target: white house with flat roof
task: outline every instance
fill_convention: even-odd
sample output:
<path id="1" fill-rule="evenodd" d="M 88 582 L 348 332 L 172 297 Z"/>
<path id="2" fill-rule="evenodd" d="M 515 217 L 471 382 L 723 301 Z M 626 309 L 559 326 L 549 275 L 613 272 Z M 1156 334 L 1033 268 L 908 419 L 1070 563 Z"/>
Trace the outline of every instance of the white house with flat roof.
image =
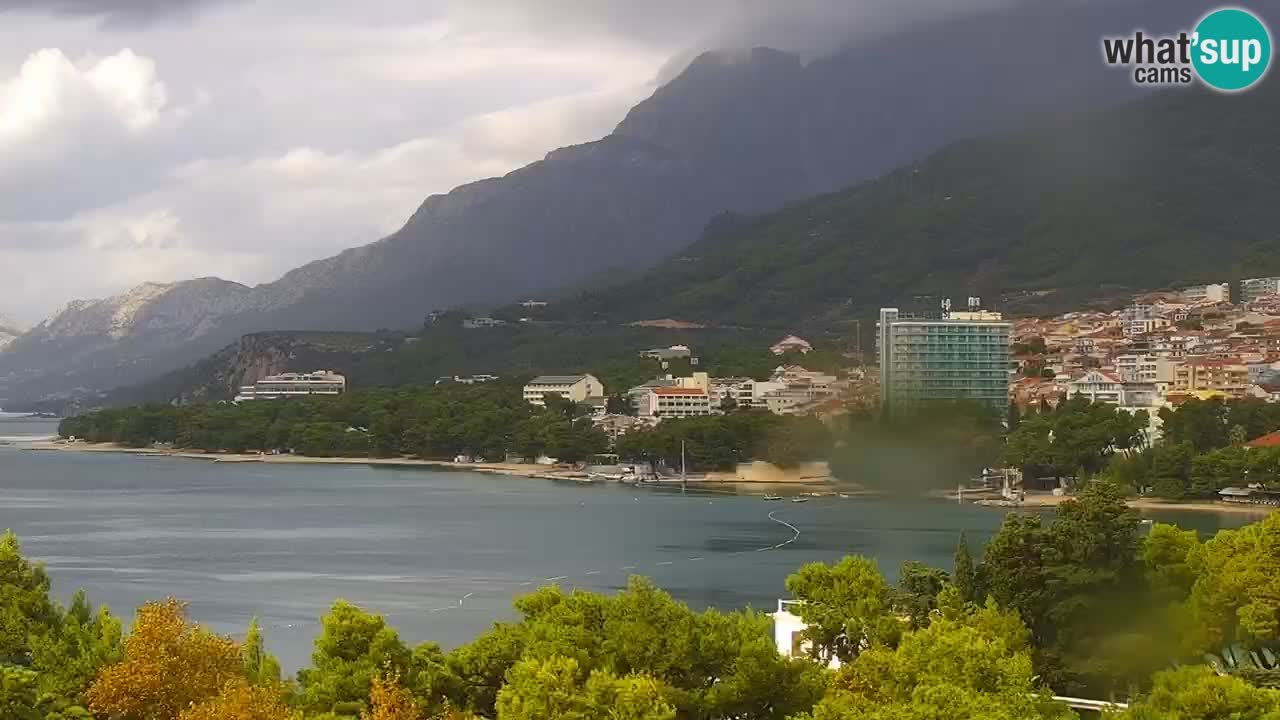
<path id="1" fill-rule="evenodd" d="M 308 373 L 286 373 L 267 376 L 250 385 L 241 386 L 233 401 L 237 403 L 258 400 L 317 395 L 336 396 L 346 391 L 346 380 L 344 376 L 329 370 L 318 370 Z"/>

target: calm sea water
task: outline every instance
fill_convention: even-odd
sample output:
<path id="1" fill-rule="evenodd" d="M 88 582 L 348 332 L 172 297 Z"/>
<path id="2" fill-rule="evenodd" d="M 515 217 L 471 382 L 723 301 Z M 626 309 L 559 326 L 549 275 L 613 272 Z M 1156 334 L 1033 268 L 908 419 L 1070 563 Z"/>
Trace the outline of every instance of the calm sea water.
<path id="1" fill-rule="evenodd" d="M 343 598 L 385 615 L 410 644 L 432 639 L 448 647 L 464 642 L 511 614 L 511 598 L 547 583 L 607 592 L 621 588 L 630 574 L 642 574 L 693 606 L 772 608 L 787 575 L 804 562 L 833 561 L 850 552 L 875 557 L 889 577 L 908 558 L 948 568 L 959 530 L 966 530 L 975 547 L 986 540 L 1003 519 L 999 511 L 938 501 L 819 498 L 803 504 L 766 502 L 757 497 L 639 490 L 614 484 L 586 486 L 464 472 L 344 466 L 234 464 L 123 455 L 23 451 L 20 445 L 0 445 L 0 527 L 18 531 L 28 554 L 46 563 L 61 598 L 84 586 L 92 600 L 127 616 L 142 602 L 171 595 L 190 601 L 193 617 L 221 632 L 238 633 L 257 615 L 265 626 L 268 645 L 290 669 L 306 664 L 321 615 L 335 598 Z M 1182 513 L 1157 515 L 1157 519 L 1207 531 L 1248 522 L 1248 516 Z M 53 423 L 0 420 L 0 439 L 53 434 Z"/>

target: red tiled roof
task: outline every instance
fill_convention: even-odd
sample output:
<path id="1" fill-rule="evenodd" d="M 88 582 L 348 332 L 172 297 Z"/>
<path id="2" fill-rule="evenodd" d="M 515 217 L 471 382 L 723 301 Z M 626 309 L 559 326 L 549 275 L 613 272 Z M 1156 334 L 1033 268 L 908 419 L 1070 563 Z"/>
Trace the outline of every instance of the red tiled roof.
<path id="1" fill-rule="evenodd" d="M 1245 446 L 1251 448 L 1263 448 L 1280 447 L 1280 431 L 1276 431 L 1262 436 L 1246 443 Z"/>

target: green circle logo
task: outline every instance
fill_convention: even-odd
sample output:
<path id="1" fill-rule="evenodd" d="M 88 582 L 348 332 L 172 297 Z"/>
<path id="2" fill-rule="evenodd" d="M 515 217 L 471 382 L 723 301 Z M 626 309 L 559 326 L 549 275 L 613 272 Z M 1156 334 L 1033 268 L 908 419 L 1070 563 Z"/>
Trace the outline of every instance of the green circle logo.
<path id="1" fill-rule="evenodd" d="M 1197 25 L 1193 39 L 1194 48 L 1192 62 L 1202 82 L 1218 90 L 1230 92 L 1246 89 L 1260 80 L 1267 70 L 1271 54 L 1271 39 L 1267 28 L 1253 13 L 1237 8 L 1222 8 L 1209 13 Z"/>

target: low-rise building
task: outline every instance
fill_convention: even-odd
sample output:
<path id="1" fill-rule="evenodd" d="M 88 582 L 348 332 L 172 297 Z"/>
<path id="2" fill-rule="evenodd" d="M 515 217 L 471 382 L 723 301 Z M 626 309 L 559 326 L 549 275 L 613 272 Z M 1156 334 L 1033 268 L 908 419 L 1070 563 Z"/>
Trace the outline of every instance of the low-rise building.
<path id="1" fill-rule="evenodd" d="M 780 355 L 790 352 L 798 352 L 805 354 L 813 350 L 812 344 L 794 335 L 789 335 L 774 344 L 769 348 L 772 353 L 776 355 Z"/>
<path id="2" fill-rule="evenodd" d="M 313 395 L 334 396 L 344 393 L 346 389 L 346 380 L 344 376 L 330 370 L 318 370 L 308 373 L 286 373 L 267 376 L 250 385 L 241 386 L 234 402 L 309 396 Z"/>
<path id="3" fill-rule="evenodd" d="M 680 345 L 674 345 L 667 348 L 654 348 L 642 351 L 638 354 L 642 358 L 660 360 L 682 359 L 691 357 L 691 350 L 688 346 Z"/>
<path id="4" fill-rule="evenodd" d="M 600 381 L 591 374 L 559 376 L 548 375 L 536 377 L 523 387 L 524 400 L 536 406 L 545 406 L 544 397 L 549 394 L 556 395 L 576 403 L 584 403 L 590 398 L 604 397 L 604 388 Z"/>
<path id="5" fill-rule="evenodd" d="M 1172 393 L 1189 394 L 1201 392 L 1219 393 L 1231 397 L 1244 397 L 1249 387 L 1249 370 L 1247 365 L 1239 361 L 1223 359 L 1189 358 L 1175 366 Z"/>
<path id="6" fill-rule="evenodd" d="M 760 381 L 747 377 L 737 378 L 713 378 L 710 383 L 709 393 L 714 407 L 723 407 L 730 404 L 742 408 L 767 408 L 765 398 L 769 393 L 781 390 L 786 387 L 785 383 L 774 381 Z"/>
<path id="7" fill-rule="evenodd" d="M 487 374 L 475 374 L 462 376 L 458 375 L 450 376 L 442 376 L 435 381 L 435 384 L 447 384 L 451 383 L 472 385 L 496 381 L 500 379 L 499 376 Z"/>
<path id="8" fill-rule="evenodd" d="M 1068 399 L 1079 397 L 1083 397 L 1093 402 L 1122 405 L 1124 397 L 1124 386 L 1119 378 L 1099 370 L 1092 370 L 1077 379 L 1067 383 L 1067 393 Z"/>
<path id="9" fill-rule="evenodd" d="M 1230 285 L 1226 283 L 1214 283 L 1210 284 L 1191 286 L 1181 289 L 1181 297 L 1190 304 L 1215 303 L 1224 303 L 1230 301 Z"/>
<path id="10" fill-rule="evenodd" d="M 471 318 L 463 320 L 462 325 L 466 329 L 489 328 L 497 327 L 507 324 L 504 320 L 497 319 L 490 317 L 479 317 L 477 318 Z"/>
<path id="11" fill-rule="evenodd" d="M 663 419 L 711 415 L 710 398 L 706 390 L 699 388 L 673 387 L 658 387 L 649 390 L 649 398 L 646 404 L 647 416 Z"/>

